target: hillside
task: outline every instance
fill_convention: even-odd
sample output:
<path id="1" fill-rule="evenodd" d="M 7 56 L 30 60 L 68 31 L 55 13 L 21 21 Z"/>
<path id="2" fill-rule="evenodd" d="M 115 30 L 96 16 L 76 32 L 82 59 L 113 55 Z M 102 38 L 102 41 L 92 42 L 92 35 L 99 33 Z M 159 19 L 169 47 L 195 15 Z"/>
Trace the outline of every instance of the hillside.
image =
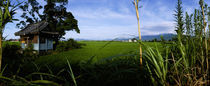
<path id="1" fill-rule="evenodd" d="M 160 40 L 161 40 L 161 37 L 162 35 L 165 40 L 170 40 L 175 36 L 177 35 L 168 33 L 166 34 L 152 35 L 146 35 L 142 36 L 142 41 L 147 41 L 155 39 Z M 117 41 L 120 41 L 132 39 L 133 38 L 121 38 L 117 39 Z M 138 37 L 135 38 L 138 39 Z"/>

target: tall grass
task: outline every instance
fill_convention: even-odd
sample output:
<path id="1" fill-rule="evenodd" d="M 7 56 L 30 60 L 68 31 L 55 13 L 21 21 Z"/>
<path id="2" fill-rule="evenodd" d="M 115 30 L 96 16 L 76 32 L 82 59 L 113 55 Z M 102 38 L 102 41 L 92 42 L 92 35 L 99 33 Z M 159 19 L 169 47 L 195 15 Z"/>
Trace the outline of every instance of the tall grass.
<path id="1" fill-rule="evenodd" d="M 209 59 L 207 50 L 206 46 L 210 46 L 210 42 L 209 44 L 206 40 L 210 40 L 206 38 L 206 30 L 202 28 L 206 26 L 203 8 L 203 5 L 201 5 L 201 10 L 194 10 L 196 11 L 194 15 L 198 20 L 194 20 L 194 25 L 197 25 L 196 26 L 189 28 L 193 31 L 193 32 L 191 32 L 196 34 L 188 35 L 183 34 L 179 31 L 177 31 L 177 41 L 173 42 L 173 44 L 167 48 L 165 48 L 166 50 L 165 54 L 163 54 L 156 49 L 152 49 L 144 45 L 145 46 L 147 50 L 145 55 L 144 56 L 145 61 L 147 68 L 150 73 L 151 79 L 152 80 L 154 84 L 169 85 L 176 85 L 180 86 L 182 85 L 191 86 L 204 85 L 208 85 L 209 83 L 209 77 L 208 79 L 209 73 L 209 62 L 208 64 Z M 189 25 L 192 21 L 185 21 L 190 23 L 188 23 Z M 203 3 L 202 0 L 200 0 L 200 4 Z M 193 29 L 194 29 L 195 28 L 194 32 Z"/>
<path id="2" fill-rule="evenodd" d="M 146 64 L 145 65 L 148 70 L 148 73 L 152 75 L 150 77 L 154 85 L 159 85 L 157 84 L 165 85 L 167 83 L 166 76 L 167 78 L 168 66 L 168 49 L 166 49 L 166 53 L 165 55 L 167 56 L 163 57 L 161 53 L 162 52 L 159 52 L 158 48 L 153 49 L 150 47 L 146 45 L 142 44 L 145 48 L 146 46 L 145 50 L 146 48 L 146 52 L 143 54 L 144 58 Z M 159 81 L 156 81 L 157 80 Z"/>
<path id="3" fill-rule="evenodd" d="M 38 64 L 33 63 L 34 65 L 33 69 L 34 67 L 36 70 L 31 73 L 27 75 L 28 74 L 24 74 L 24 76 L 20 76 L 22 75 L 20 74 L 13 75 L 13 77 L 3 76 L 4 72 L 5 68 L 6 70 L 6 65 L 0 74 L 0 79 L 1 83 L 0 84 L 4 86 L 12 85 L 13 86 L 17 86 L 21 85 L 26 86 L 47 86 L 45 85 L 50 86 L 60 86 L 61 84 L 61 82 L 68 86 L 70 85 L 73 86 L 77 86 L 76 80 L 74 76 L 73 72 L 71 68 L 70 62 L 67 60 L 66 59 L 68 67 L 69 68 L 65 68 L 58 71 L 58 73 L 55 73 L 55 71 L 48 67 L 50 66 L 46 65 L 43 67 L 36 65 Z M 61 75 L 62 73 L 69 74 L 71 78 L 72 81 L 70 81 L 67 79 L 66 78 L 66 74 L 65 77 L 62 77 Z M 42 73 L 43 69 L 45 69 L 48 68 L 48 72 L 46 71 Z M 69 83 L 73 81 L 73 82 L 75 84 Z M 23 72 L 22 70 L 21 72 Z"/>

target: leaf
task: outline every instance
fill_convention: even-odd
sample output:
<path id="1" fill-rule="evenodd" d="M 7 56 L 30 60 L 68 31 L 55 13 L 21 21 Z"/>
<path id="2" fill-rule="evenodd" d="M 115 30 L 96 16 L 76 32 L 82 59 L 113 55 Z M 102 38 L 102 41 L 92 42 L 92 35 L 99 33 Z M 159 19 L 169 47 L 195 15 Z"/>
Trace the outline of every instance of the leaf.
<path id="1" fill-rule="evenodd" d="M 43 75 L 48 76 L 62 80 L 63 80 L 63 79 L 52 74 L 44 73 L 35 72 L 35 73 L 30 74 L 33 75 Z"/>
<path id="2" fill-rule="evenodd" d="M 6 64 L 4 68 L 0 71 L 0 76 L 2 76 L 4 71 L 6 68 L 8 64 Z"/>
<path id="3" fill-rule="evenodd" d="M 59 86 L 59 84 L 51 81 L 45 80 L 34 80 L 36 81 L 31 81 L 31 83 L 38 84 L 43 84 L 55 86 Z"/>
<path id="4" fill-rule="evenodd" d="M 0 79 L 1 79 L 12 81 L 16 81 L 14 80 L 0 75 Z"/>
<path id="5" fill-rule="evenodd" d="M 77 86 L 76 80 L 73 72 L 71 67 L 70 63 L 67 58 L 66 58 L 68 66 L 69 66 L 69 71 L 68 71 L 70 75 L 71 76 L 75 86 Z"/>

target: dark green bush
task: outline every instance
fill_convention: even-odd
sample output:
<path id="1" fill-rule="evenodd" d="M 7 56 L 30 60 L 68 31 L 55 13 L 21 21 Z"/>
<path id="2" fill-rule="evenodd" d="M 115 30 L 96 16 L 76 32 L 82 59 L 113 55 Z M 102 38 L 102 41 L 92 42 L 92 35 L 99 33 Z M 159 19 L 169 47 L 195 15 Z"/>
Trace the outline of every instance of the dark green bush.
<path id="1" fill-rule="evenodd" d="M 17 44 L 9 42 L 5 42 L 3 45 L 3 63 L 2 67 L 6 67 L 5 73 L 4 74 L 8 76 L 9 75 L 13 75 L 13 74 L 18 72 L 19 69 L 21 69 L 21 67 L 25 64 L 32 62 L 37 56 L 38 58 L 38 54 L 33 50 L 33 46 L 31 45 L 25 49 L 23 51 L 22 49 L 20 45 L 21 44 Z"/>
<path id="2" fill-rule="evenodd" d="M 7 72 L 12 72 L 17 70 L 19 67 L 21 63 L 22 65 L 23 60 L 21 52 L 21 46 L 16 44 L 6 43 L 3 45 L 3 63 L 2 67 L 5 67 L 7 65 L 6 69 L 10 71 Z"/>
<path id="3" fill-rule="evenodd" d="M 34 60 L 34 59 L 38 57 L 38 52 L 34 50 L 33 44 L 29 44 L 28 47 L 27 47 L 23 50 L 23 54 L 24 62 L 30 62 Z"/>
<path id="4" fill-rule="evenodd" d="M 85 61 L 83 62 L 71 64 L 71 67 L 73 71 L 73 73 L 76 79 L 76 83 L 80 86 L 150 86 L 151 84 L 146 70 L 145 69 L 141 70 L 140 67 L 139 63 L 139 59 L 134 55 L 135 56 L 129 56 L 121 57 L 117 58 L 117 57 L 103 59 L 96 63 L 90 64 L 91 63 Z M 22 77 L 23 77 L 27 80 L 40 80 L 41 76 L 44 80 L 48 80 L 59 84 L 65 86 L 74 86 L 74 84 L 71 75 L 68 73 L 70 73 L 68 63 L 67 65 L 67 61 L 66 64 L 61 66 L 57 66 L 53 64 L 49 64 L 41 65 L 43 64 L 30 63 L 20 72 L 24 74 L 18 75 Z M 25 72 L 27 71 L 32 71 L 30 72 Z M 28 66 L 31 65 L 30 67 Z"/>
<path id="5" fill-rule="evenodd" d="M 66 41 L 60 42 L 58 46 L 57 44 L 56 51 L 60 52 L 65 51 L 67 51 L 73 49 L 78 49 L 82 47 L 82 45 L 85 45 L 80 43 L 79 43 L 73 39 L 69 39 Z"/>

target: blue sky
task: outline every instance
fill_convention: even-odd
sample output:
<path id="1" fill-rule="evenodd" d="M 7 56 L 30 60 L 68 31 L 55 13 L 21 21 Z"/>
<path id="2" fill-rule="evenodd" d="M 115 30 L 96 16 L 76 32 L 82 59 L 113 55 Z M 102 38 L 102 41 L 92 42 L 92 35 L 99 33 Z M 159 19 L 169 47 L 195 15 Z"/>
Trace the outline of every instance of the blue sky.
<path id="1" fill-rule="evenodd" d="M 79 34 L 73 31 L 69 31 L 64 37 L 66 38 L 85 39 L 93 39 L 95 40 L 112 39 L 124 37 L 130 37 L 137 36 L 138 34 L 137 22 L 134 7 L 132 3 L 133 0 L 69 0 L 69 2 L 67 6 L 66 6 L 68 11 L 72 12 L 75 17 L 78 21 L 78 25 L 80 29 L 81 33 Z M 140 23 L 141 31 L 142 35 L 153 35 L 165 33 L 175 33 L 175 27 L 174 29 L 175 24 L 173 16 L 177 0 L 142 0 L 140 3 L 141 6 L 143 6 L 140 10 Z M 198 4 L 199 0 L 182 0 L 183 2 L 183 8 L 185 12 L 193 13 L 194 9 L 194 8 L 198 8 L 200 6 Z M 7 39 L 14 38 L 19 38 L 18 36 L 14 36 L 14 33 L 20 30 L 21 29 L 16 28 L 16 22 L 5 25 L 7 26 L 4 32 L 4 36 L 7 36 Z M 17 19 L 22 14 L 22 10 L 17 10 L 17 14 L 15 16 Z M 44 0 L 38 0 L 41 4 L 45 4 Z M 210 0 L 203 0 L 209 5 L 210 5 Z"/>

